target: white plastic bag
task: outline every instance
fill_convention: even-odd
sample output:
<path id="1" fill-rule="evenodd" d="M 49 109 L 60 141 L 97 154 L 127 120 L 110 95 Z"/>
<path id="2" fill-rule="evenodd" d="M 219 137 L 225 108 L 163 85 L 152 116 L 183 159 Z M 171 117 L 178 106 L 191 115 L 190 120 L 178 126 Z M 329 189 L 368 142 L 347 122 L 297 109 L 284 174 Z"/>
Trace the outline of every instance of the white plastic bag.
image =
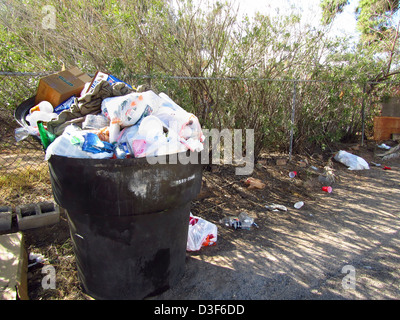
<path id="1" fill-rule="evenodd" d="M 199 152 L 203 150 L 203 143 L 205 138 L 202 131 L 198 118 L 193 114 L 188 112 L 178 105 L 164 93 L 160 93 L 159 96 L 162 102 L 160 108 L 152 114 L 157 117 L 172 131 L 176 132 L 179 139 L 189 150 Z"/>
<path id="2" fill-rule="evenodd" d="M 141 118 L 149 115 L 158 110 L 159 109 L 161 98 L 151 90 L 141 93 L 134 92 L 123 96 L 112 97 L 104 99 L 101 106 L 102 114 L 108 118 L 111 121 L 110 126 L 110 143 L 114 143 L 119 135 L 120 129 L 129 126 L 136 124 Z"/>
<path id="3" fill-rule="evenodd" d="M 216 225 L 205 220 L 199 217 L 190 214 L 189 227 L 187 245 L 187 251 L 196 251 L 200 250 L 204 246 L 211 246 L 216 244 L 217 238 L 217 227 Z"/>
<path id="4" fill-rule="evenodd" d="M 140 123 L 136 124 L 136 125 L 124 128 L 117 140 L 118 143 L 126 143 L 131 153 L 135 158 L 155 156 L 159 156 L 187 151 L 186 146 L 179 141 L 176 133 L 168 129 L 159 118 L 150 115 L 143 118 Z M 168 132 L 164 132 L 165 128 Z"/>
<path id="5" fill-rule="evenodd" d="M 349 170 L 359 170 L 370 169 L 368 164 L 363 158 L 342 150 L 341 150 L 335 154 L 334 159 L 339 162 L 347 166 Z"/>
<path id="6" fill-rule="evenodd" d="M 48 147 L 46 150 L 45 160 L 49 160 L 52 155 L 58 155 L 71 158 L 84 158 L 103 159 L 107 159 L 113 157 L 113 153 L 104 152 L 98 153 L 93 153 L 84 151 L 79 145 L 72 143 L 74 136 L 82 134 L 83 130 L 76 126 L 72 124 L 72 125 L 67 126 L 62 135 L 58 136 Z"/>

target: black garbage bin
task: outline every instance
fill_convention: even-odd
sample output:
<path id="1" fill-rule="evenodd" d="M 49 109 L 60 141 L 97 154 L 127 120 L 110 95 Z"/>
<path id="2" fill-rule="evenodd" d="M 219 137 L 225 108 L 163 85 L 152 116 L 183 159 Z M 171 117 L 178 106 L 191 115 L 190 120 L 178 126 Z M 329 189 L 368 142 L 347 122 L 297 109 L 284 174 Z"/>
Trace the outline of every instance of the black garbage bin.
<path id="1" fill-rule="evenodd" d="M 150 164 L 146 158 L 132 159 L 78 159 L 52 155 L 49 161 L 50 176 L 55 201 L 66 210 L 76 259 L 79 279 L 86 293 L 96 299 L 141 299 L 161 293 L 178 282 L 184 273 L 191 201 L 196 197 L 200 190 L 202 174 L 201 164 L 171 164 L 167 156 L 167 164 Z"/>

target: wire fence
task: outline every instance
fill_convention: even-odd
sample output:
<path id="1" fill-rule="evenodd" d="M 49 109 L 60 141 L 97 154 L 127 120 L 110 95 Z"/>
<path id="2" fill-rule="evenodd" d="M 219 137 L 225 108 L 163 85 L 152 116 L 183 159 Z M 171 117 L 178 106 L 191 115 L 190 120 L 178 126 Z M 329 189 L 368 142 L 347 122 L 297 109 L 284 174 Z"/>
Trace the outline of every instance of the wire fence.
<path id="1" fill-rule="evenodd" d="M 383 95 L 389 96 L 399 88 L 399 83 L 385 82 L 386 89 L 379 96 L 365 97 L 365 86 L 373 83 L 362 83 L 355 81 L 344 81 L 340 82 L 317 80 L 276 79 L 229 77 L 201 77 L 150 75 L 130 75 L 125 81 L 134 84 L 146 83 L 157 91 L 163 91 L 175 99 L 177 103 L 183 106 L 189 105 L 190 111 L 198 116 L 201 123 L 209 127 L 253 128 L 257 134 L 255 143 L 268 148 L 277 148 L 286 152 L 290 158 L 298 146 L 314 142 L 324 145 L 329 145 L 329 141 L 336 139 L 337 128 L 345 129 L 351 136 L 358 132 L 358 141 L 363 145 L 366 134 L 371 134 L 373 117 L 376 113 Z M 45 201 L 52 197 L 47 163 L 44 159 L 44 152 L 39 140 L 33 137 L 17 142 L 15 138 L 15 131 L 20 125 L 16 120 L 14 114 L 16 107 L 29 98 L 35 95 L 40 78 L 53 72 L 34 72 L 28 73 L 0 71 L 0 146 L 1 150 L 0 157 L 0 206 L 36 201 Z"/>

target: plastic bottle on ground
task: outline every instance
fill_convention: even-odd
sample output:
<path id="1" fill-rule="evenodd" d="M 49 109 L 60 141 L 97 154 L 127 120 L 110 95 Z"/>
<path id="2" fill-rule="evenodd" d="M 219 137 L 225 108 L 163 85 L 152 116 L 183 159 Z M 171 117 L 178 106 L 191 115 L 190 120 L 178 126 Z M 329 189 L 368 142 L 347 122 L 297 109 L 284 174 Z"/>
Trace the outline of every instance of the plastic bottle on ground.
<path id="1" fill-rule="evenodd" d="M 241 228 L 243 229 L 250 230 L 250 229 L 254 222 L 254 219 L 246 214 L 245 212 L 241 212 L 238 217 L 241 223 Z"/>
<path id="2" fill-rule="evenodd" d="M 230 216 L 226 217 L 220 220 L 220 223 L 228 227 L 231 227 L 235 229 L 240 229 L 241 227 L 241 223 L 238 217 Z"/>

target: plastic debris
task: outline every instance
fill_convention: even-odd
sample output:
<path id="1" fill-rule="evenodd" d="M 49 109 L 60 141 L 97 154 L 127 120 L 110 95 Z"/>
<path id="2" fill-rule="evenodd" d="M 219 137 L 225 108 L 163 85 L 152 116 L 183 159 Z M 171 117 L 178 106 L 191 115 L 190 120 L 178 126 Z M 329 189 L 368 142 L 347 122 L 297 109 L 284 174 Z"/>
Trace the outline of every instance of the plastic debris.
<path id="1" fill-rule="evenodd" d="M 266 185 L 260 180 L 255 178 L 249 177 L 244 182 L 248 187 L 248 189 L 264 189 Z"/>
<path id="2" fill-rule="evenodd" d="M 151 90 L 141 90 L 134 93 L 135 88 L 112 76 L 98 71 L 91 82 L 86 82 L 80 93 L 75 93 L 53 109 L 53 105 L 49 101 L 44 101 L 33 107 L 26 119 L 29 124 L 14 131 L 17 142 L 31 135 L 40 137 L 46 153 L 45 159 L 48 160 L 52 154 L 61 156 L 77 158 L 114 159 L 149 157 L 180 153 L 188 151 L 199 152 L 203 151 L 205 138 L 198 119 L 195 115 L 183 109 L 164 93 L 157 94 Z M 42 121 L 41 135 L 37 127 L 37 121 Z M 47 134 L 52 132 L 53 136 Z"/>
<path id="3" fill-rule="evenodd" d="M 266 205 L 267 210 L 274 211 L 285 211 L 289 210 L 283 205 L 276 204 L 272 204 L 270 205 Z"/>
<path id="4" fill-rule="evenodd" d="M 296 202 L 294 205 L 294 208 L 299 209 L 302 207 L 303 207 L 304 203 L 303 201 L 298 201 L 300 202 Z"/>
<path id="5" fill-rule="evenodd" d="M 193 216 L 190 212 L 187 246 L 187 251 L 197 251 L 204 247 L 216 245 L 217 240 L 217 236 L 218 230 L 216 225 L 198 216 Z"/>
<path id="6" fill-rule="evenodd" d="M 332 187 L 328 186 L 323 186 L 322 189 L 322 191 L 329 193 L 332 193 L 333 190 Z"/>
<path id="7" fill-rule="evenodd" d="M 38 264 L 43 264 L 43 263 L 48 260 L 41 254 L 29 253 L 28 260 L 30 262 L 27 267 L 29 268 L 34 266 Z"/>
<path id="8" fill-rule="evenodd" d="M 370 163 L 374 165 L 374 166 L 381 167 L 381 164 L 373 162 Z"/>
<path id="9" fill-rule="evenodd" d="M 227 216 L 221 219 L 220 219 L 219 223 L 227 227 L 230 227 L 236 230 L 239 229 L 250 230 L 252 226 L 255 226 L 256 228 L 260 227 L 254 222 L 254 218 L 250 217 L 247 213 L 243 212 L 242 212 L 237 216 Z"/>
<path id="10" fill-rule="evenodd" d="M 251 217 L 244 212 L 241 212 L 238 217 L 240 222 L 241 222 L 241 228 L 246 230 L 250 230 L 252 226 L 254 223 L 254 218 Z"/>
<path id="11" fill-rule="evenodd" d="M 335 154 L 334 159 L 339 162 L 347 166 L 349 170 L 360 170 L 369 169 L 369 165 L 368 164 L 363 158 L 342 150 L 341 150 Z"/>
<path id="12" fill-rule="evenodd" d="M 376 146 L 379 148 L 387 150 L 391 149 L 391 147 L 383 143 L 379 145 Z"/>

